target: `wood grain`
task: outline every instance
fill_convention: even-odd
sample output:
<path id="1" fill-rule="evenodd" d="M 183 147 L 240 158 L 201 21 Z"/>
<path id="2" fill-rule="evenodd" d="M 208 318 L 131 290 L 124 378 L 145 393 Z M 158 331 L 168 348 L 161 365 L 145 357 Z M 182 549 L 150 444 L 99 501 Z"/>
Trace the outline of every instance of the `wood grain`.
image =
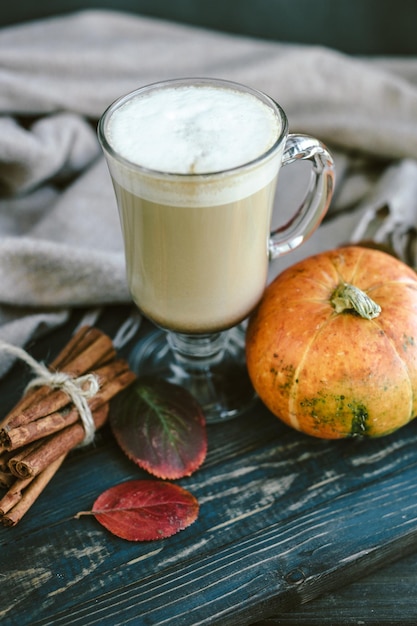
<path id="1" fill-rule="evenodd" d="M 105 489 L 124 480 L 149 477 L 126 458 L 105 427 L 94 446 L 72 453 L 37 503 L 15 529 L 0 529 L 1 626 L 62 624 L 113 626 L 117 624 L 188 626 L 199 624 L 245 626 L 291 611 L 296 615 L 297 607 L 417 550 L 417 421 L 388 437 L 369 441 L 350 440 L 331 442 L 313 439 L 288 429 L 258 403 L 248 415 L 231 423 L 209 426 L 209 454 L 202 468 L 191 477 L 177 482 L 197 496 L 201 507 L 199 520 L 176 536 L 158 542 L 132 543 L 113 537 L 91 517 L 73 518 L 78 511 L 89 509 L 97 496 Z M 16 400 L 16 381 L 23 373 L 16 367 L 0 386 L 5 408 Z M 111 310 L 102 322 L 105 331 L 121 322 L 122 310 Z M 53 336 L 57 351 L 67 338 L 69 327 Z M 51 351 L 50 338 L 34 346 L 40 355 Z"/>
<path id="2" fill-rule="evenodd" d="M 416 586 L 417 555 L 413 554 L 377 571 L 372 575 L 356 580 L 350 584 L 334 592 L 330 592 L 289 612 L 277 614 L 273 617 L 257 622 L 252 626 L 390 626 L 394 624 L 400 626 L 415 626 L 417 622 L 417 609 L 415 592 Z"/>

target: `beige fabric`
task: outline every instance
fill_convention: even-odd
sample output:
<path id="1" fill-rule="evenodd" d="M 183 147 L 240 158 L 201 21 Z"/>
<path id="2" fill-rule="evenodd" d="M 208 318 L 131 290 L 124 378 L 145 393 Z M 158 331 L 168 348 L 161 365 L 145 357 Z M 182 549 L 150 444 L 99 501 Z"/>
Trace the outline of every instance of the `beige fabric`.
<path id="1" fill-rule="evenodd" d="M 123 250 L 112 187 L 96 138 L 95 128 L 98 117 L 114 98 L 141 85 L 162 79 L 183 76 L 207 76 L 231 79 L 259 88 L 278 100 L 288 114 L 291 132 L 309 132 L 326 142 L 334 151 L 337 163 L 337 190 L 328 218 L 303 247 L 271 265 L 271 277 L 287 265 L 308 254 L 343 242 L 368 238 L 369 234 L 396 247 L 405 260 L 417 265 L 413 240 L 417 214 L 417 59 L 356 59 L 322 47 L 296 46 L 229 35 L 111 11 L 88 11 L 7 28 L 0 31 L 0 290 L 0 338 L 22 345 L 32 335 L 64 321 L 71 307 L 129 301 L 124 272 Z M 293 206 L 300 194 L 306 173 L 292 166 L 281 172 L 275 221 Z"/>

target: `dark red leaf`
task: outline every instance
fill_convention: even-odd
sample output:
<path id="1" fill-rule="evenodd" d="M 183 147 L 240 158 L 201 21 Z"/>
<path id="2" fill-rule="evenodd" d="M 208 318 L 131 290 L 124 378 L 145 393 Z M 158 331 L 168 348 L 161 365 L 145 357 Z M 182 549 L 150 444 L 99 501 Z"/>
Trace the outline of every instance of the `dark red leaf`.
<path id="1" fill-rule="evenodd" d="M 112 407 L 110 418 L 111 428 L 118 443 L 129 458 L 145 470 L 162 479 L 176 479 L 191 475 L 204 461 L 207 450 L 207 438 L 205 420 L 201 407 L 190 393 L 183 388 L 160 379 L 145 377 L 141 377 L 118 396 Z"/>
<path id="2" fill-rule="evenodd" d="M 117 485 L 103 492 L 94 503 L 92 511 L 98 522 L 118 537 L 132 541 L 147 541 L 160 539 L 168 537 L 187 527 L 197 519 L 199 510 L 198 502 L 192 494 L 177 485 L 161 481 L 151 480 L 132 480 Z"/>

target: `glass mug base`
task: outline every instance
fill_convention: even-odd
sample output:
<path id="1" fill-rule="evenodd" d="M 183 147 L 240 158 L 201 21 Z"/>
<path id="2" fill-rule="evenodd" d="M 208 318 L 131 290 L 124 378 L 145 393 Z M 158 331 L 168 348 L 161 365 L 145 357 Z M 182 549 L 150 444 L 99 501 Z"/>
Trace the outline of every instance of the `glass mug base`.
<path id="1" fill-rule="evenodd" d="M 194 336 L 177 334 L 157 329 L 153 330 L 133 348 L 129 358 L 130 367 L 138 376 L 145 375 L 157 376 L 187 389 L 201 405 L 207 424 L 222 422 L 238 417 L 249 409 L 254 403 L 256 396 L 248 375 L 245 362 L 245 328 L 243 324 L 229 330 L 213 335 Z"/>

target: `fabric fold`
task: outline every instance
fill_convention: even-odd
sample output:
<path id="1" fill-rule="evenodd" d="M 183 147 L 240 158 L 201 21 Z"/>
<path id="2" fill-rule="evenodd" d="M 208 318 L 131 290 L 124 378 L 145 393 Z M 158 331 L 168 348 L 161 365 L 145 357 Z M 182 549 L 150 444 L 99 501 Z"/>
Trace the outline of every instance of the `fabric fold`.
<path id="1" fill-rule="evenodd" d="M 69 113 L 58 113 L 38 118 L 27 129 L 11 116 L 6 116 L 0 119 L 1 152 L 0 157 L 0 183 L 9 193 L 20 194 L 31 190 L 47 181 L 55 179 L 56 182 L 65 182 L 84 170 L 98 154 L 98 147 L 94 131 L 88 123 L 80 116 Z"/>

